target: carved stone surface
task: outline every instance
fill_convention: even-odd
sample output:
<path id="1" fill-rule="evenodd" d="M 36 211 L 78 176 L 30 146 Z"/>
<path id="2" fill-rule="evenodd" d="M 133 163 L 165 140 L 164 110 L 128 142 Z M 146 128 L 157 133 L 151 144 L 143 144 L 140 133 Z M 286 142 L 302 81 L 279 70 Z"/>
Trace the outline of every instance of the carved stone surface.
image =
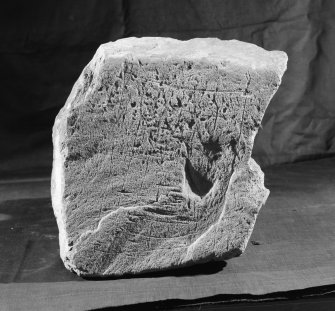
<path id="1" fill-rule="evenodd" d="M 263 173 L 251 157 L 253 142 L 268 103 L 279 86 L 286 67 L 287 57 L 284 52 L 265 50 L 254 45 L 237 41 L 224 41 L 212 38 L 183 41 L 167 38 L 128 38 L 101 45 L 91 62 L 86 66 L 55 121 L 53 132 L 54 156 L 52 176 L 52 202 L 59 229 L 60 253 L 66 267 L 81 275 L 94 276 L 117 275 L 167 269 L 213 260 L 224 260 L 241 254 L 246 247 L 259 211 L 270 193 L 263 185 Z"/>

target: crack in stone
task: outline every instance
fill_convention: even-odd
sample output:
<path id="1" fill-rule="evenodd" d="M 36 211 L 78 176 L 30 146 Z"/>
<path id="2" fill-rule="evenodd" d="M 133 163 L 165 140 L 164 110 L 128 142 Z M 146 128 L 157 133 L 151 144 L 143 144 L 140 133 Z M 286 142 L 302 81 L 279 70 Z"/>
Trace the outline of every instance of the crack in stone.
<path id="1" fill-rule="evenodd" d="M 118 213 L 125 210 L 134 210 L 142 207 L 151 206 L 149 205 L 141 205 L 137 206 L 132 206 L 126 207 L 122 206 L 117 209 L 110 212 L 105 215 L 100 219 L 96 228 L 92 230 L 93 229 L 90 229 L 80 234 L 75 245 L 74 244 L 73 248 L 76 248 L 86 236 L 94 234 L 98 232 L 99 232 L 100 229 L 103 221 L 109 217 Z"/>

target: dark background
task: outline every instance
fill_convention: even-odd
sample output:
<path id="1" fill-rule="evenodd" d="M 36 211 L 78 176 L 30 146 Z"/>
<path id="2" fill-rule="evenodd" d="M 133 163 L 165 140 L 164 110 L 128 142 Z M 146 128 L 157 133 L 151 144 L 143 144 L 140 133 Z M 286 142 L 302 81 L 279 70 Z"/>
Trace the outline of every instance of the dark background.
<path id="1" fill-rule="evenodd" d="M 0 92 L 1 96 L 0 115 L 0 175 L 5 175 L 10 171 L 35 171 L 52 169 L 52 149 L 51 130 L 56 115 L 65 102 L 75 81 L 100 44 L 131 36 L 159 36 L 186 39 L 197 37 L 217 37 L 221 39 L 236 39 L 254 43 L 269 50 L 284 50 L 289 56 L 288 68 L 280 88 L 270 104 L 262 122 L 263 126 L 255 140 L 254 157 L 261 166 L 330 156 L 335 154 L 335 1 L 329 0 L 207 0 L 141 0 L 23 1 L 1 1 L 0 18 Z"/>

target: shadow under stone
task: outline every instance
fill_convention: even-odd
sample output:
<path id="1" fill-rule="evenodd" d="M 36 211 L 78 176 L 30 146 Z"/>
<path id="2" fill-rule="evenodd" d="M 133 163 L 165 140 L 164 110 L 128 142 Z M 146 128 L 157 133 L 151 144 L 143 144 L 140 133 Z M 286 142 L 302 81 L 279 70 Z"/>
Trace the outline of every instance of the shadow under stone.
<path id="1" fill-rule="evenodd" d="M 119 279 L 142 278 L 166 277 L 173 276 L 190 276 L 205 275 L 209 275 L 217 273 L 223 270 L 227 265 L 226 261 L 210 261 L 212 262 L 203 263 L 185 267 L 178 267 L 164 270 L 160 271 L 151 272 L 147 272 L 134 275 L 135 274 L 126 274 L 122 276 L 108 276 L 100 277 L 96 276 L 94 277 L 82 276 L 83 279 L 90 281 L 95 281 L 112 280 Z"/>

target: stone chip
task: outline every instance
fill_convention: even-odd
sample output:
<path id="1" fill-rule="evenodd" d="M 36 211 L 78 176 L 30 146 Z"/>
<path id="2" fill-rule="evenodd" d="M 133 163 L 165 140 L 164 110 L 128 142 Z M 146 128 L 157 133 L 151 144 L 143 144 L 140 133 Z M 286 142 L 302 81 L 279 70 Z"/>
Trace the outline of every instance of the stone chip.
<path id="1" fill-rule="evenodd" d="M 53 207 L 59 229 L 60 255 L 66 267 L 80 275 L 89 276 L 116 276 L 175 268 L 213 260 L 225 260 L 241 254 L 246 247 L 260 209 L 270 193 L 264 186 L 264 177 L 260 168 L 251 157 L 254 139 L 268 104 L 279 86 L 286 67 L 287 57 L 284 52 L 265 50 L 255 45 L 234 40 L 226 41 L 210 38 L 181 41 L 169 38 L 143 38 L 127 38 L 101 45 L 76 82 L 66 103 L 57 116 L 53 128 L 53 164 L 51 188 Z"/>

